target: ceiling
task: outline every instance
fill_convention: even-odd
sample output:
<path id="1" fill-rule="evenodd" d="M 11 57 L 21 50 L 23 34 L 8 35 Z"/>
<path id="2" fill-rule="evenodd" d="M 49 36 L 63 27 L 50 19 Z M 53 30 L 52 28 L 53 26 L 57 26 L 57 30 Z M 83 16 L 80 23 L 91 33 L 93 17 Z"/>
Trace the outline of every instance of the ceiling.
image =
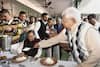
<path id="1" fill-rule="evenodd" d="M 57 15 L 62 13 L 62 11 L 68 7 L 72 6 L 73 2 L 72 1 L 74 0 L 47 0 L 47 2 L 51 1 L 53 3 L 47 8 L 43 7 L 45 3 L 45 0 L 35 0 L 35 1 L 39 3 L 37 4 L 41 4 L 36 6 L 40 7 L 41 7 L 41 6 L 47 10 L 49 14 L 53 15 Z M 34 2 L 34 0 L 30 0 L 32 2 Z"/>
<path id="2" fill-rule="evenodd" d="M 73 2 L 72 1 L 74 0 L 46 0 L 48 2 L 52 1 L 50 2 L 52 2 L 50 6 L 47 8 L 44 7 L 45 1 L 45 0 L 16 0 L 16 1 L 20 2 L 20 3 L 25 5 L 35 10 L 40 13 L 47 12 L 51 15 L 60 15 L 64 9 L 66 9 L 68 7 L 72 6 Z M 13 0 L 11 0 L 13 1 L 15 0 Z M 2 0 L 0 0 L 0 1 L 1 1 Z M 6 1 L 7 1 L 8 0 L 6 0 Z M 7 8 L 8 8 L 8 7 L 7 6 Z"/>

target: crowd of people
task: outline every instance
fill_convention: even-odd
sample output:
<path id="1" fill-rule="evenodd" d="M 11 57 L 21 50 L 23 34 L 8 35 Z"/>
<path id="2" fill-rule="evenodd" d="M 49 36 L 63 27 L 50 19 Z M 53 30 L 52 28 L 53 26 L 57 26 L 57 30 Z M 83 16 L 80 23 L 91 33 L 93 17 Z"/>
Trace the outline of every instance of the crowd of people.
<path id="1" fill-rule="evenodd" d="M 49 17 L 48 13 L 45 13 L 41 14 L 41 18 L 39 20 L 38 17 L 30 16 L 28 17 L 26 12 L 24 11 L 20 11 L 18 17 L 12 16 L 11 17 L 11 13 L 6 9 L 2 9 L 0 12 L 0 35 L 5 35 L 12 36 L 12 44 L 21 43 L 19 42 L 24 42 L 24 46 L 23 47 L 25 46 L 33 48 L 32 45 L 33 41 L 35 45 L 35 42 L 37 40 L 46 40 L 50 38 L 55 36 L 62 31 L 63 27 L 62 23 L 61 22 L 61 18 L 59 17 L 55 18 Z M 34 52 L 35 51 L 35 50 L 33 50 L 30 52 L 29 50 L 30 53 L 23 51 L 25 54 L 31 55 L 35 55 L 36 54 L 37 52 L 37 49 L 36 52 Z M 50 49 L 44 49 L 45 56 L 48 56 L 50 51 L 48 50 Z M 32 33 L 33 31 L 33 35 Z M 35 38 L 35 41 L 34 40 Z"/>
<path id="2" fill-rule="evenodd" d="M 37 19 L 36 17 L 32 16 L 29 17 L 29 20 L 27 20 L 27 16 L 26 12 L 22 11 L 20 12 L 18 17 L 13 17 L 11 16 L 9 11 L 5 9 L 4 8 L 1 12 L 0 10 L 0 25 L 3 26 L 7 25 L 7 27 L 2 29 L 0 32 L 2 31 L 3 33 L 1 34 L 5 35 L 6 32 L 11 32 L 15 33 L 11 36 L 15 36 L 18 35 L 18 37 L 14 39 L 15 42 L 13 43 L 16 43 L 24 41 L 24 45 L 23 50 L 26 47 L 32 48 L 28 51 L 22 51 L 26 54 L 30 56 L 34 56 L 35 53 L 37 53 L 38 48 L 47 48 L 56 45 L 61 45 L 64 49 L 66 47 L 63 47 L 63 46 L 67 45 L 67 49 L 66 51 L 70 53 L 75 61 L 77 62 L 79 67 L 99 67 L 100 59 L 99 50 L 100 52 L 100 25 L 99 21 L 96 20 L 96 16 L 95 14 L 91 14 L 86 17 L 88 18 L 81 18 L 81 14 L 76 8 L 72 7 L 68 8 L 62 13 L 62 18 L 56 18 L 48 17 L 50 16 L 46 13 L 41 14 L 41 19 Z M 18 25 L 16 26 L 18 27 L 14 26 L 14 27 L 10 25 Z"/>
<path id="3" fill-rule="evenodd" d="M 1 32 L 4 31 L 3 33 L 4 35 L 6 31 L 6 33 L 10 32 L 9 33 L 13 32 L 15 36 L 15 34 L 21 35 L 19 38 L 19 42 L 23 41 L 24 39 L 25 41 L 26 36 L 26 32 L 30 30 L 33 30 L 35 32 L 36 36 L 36 38 L 41 39 L 41 40 L 49 38 L 49 34 L 48 36 L 50 30 L 54 30 L 58 32 L 60 32 L 62 29 L 61 20 L 60 22 L 59 20 L 56 24 L 53 18 L 49 18 L 49 15 L 47 13 L 43 13 L 41 16 L 41 19 L 39 19 L 33 16 L 27 17 L 27 13 L 23 11 L 20 11 L 19 16 L 17 17 L 12 17 L 10 13 L 7 9 L 2 9 L 0 12 L 0 25 L 2 26 L 6 26 L 6 28 L 2 27 L 4 29 L 1 29 Z M 18 31 L 19 27 L 23 28 L 20 30 L 22 30 L 19 34 Z M 9 26 L 12 25 L 17 25 L 16 29 L 15 26 L 13 27 L 14 26 Z M 61 19 L 59 18 L 57 18 L 57 20 Z M 21 25 L 18 25 L 19 24 Z"/>

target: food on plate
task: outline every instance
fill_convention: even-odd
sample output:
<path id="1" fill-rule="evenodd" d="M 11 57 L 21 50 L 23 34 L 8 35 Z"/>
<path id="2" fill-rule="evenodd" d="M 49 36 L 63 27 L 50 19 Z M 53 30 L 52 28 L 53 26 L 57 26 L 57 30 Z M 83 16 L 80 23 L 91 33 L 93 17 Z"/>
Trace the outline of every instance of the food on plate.
<path id="1" fill-rule="evenodd" d="M 54 60 L 50 58 L 47 58 L 45 61 L 45 63 L 49 64 L 53 64 L 54 62 Z"/>
<path id="2" fill-rule="evenodd" d="M 0 60 L 6 60 L 8 58 L 5 56 L 0 56 Z"/>
<path id="3" fill-rule="evenodd" d="M 25 53 L 22 53 L 17 56 L 15 56 L 10 60 L 14 63 L 19 63 L 24 61 L 27 60 L 27 56 L 25 55 L 23 54 Z"/>
<path id="4" fill-rule="evenodd" d="M 57 62 L 58 61 L 54 58 L 48 58 L 50 57 L 46 58 L 42 58 L 40 61 L 41 64 L 45 66 L 54 66 Z"/>
<path id="5" fill-rule="evenodd" d="M 22 57 L 20 57 L 16 58 L 16 61 L 22 61 L 28 59 L 24 56 Z"/>

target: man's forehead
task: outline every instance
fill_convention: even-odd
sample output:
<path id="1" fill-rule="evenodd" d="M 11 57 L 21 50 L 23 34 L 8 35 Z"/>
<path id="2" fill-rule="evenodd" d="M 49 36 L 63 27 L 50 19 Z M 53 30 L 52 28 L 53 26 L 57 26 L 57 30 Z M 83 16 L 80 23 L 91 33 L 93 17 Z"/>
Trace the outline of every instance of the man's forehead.
<path id="1" fill-rule="evenodd" d="M 42 17 L 49 17 L 49 15 L 45 15 Z"/>
<path id="2" fill-rule="evenodd" d="M 65 20 L 71 19 L 75 19 L 75 18 L 69 15 L 70 16 L 63 16 L 62 19 L 67 19 Z"/>
<path id="3" fill-rule="evenodd" d="M 9 15 L 9 13 L 2 13 L 2 15 Z"/>
<path id="4" fill-rule="evenodd" d="M 21 14 L 18 16 L 26 16 L 26 14 Z"/>

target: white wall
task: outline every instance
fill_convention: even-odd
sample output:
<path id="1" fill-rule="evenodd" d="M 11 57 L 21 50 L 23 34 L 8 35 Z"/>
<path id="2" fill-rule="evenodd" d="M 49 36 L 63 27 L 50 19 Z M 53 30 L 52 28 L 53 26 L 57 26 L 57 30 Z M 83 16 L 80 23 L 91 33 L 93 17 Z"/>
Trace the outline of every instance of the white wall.
<path id="1" fill-rule="evenodd" d="M 81 4 L 79 10 L 82 12 L 80 13 L 89 14 L 91 13 L 100 14 L 100 0 L 83 0 Z"/>
<path id="2" fill-rule="evenodd" d="M 26 14 L 29 15 L 38 16 L 39 14 L 39 13 L 28 7 L 27 7 L 24 5 L 20 3 L 15 0 L 3 0 L 4 2 L 4 8 L 6 9 L 10 9 L 8 10 L 12 13 L 10 14 L 14 16 L 18 16 L 18 15 L 20 11 L 24 11 L 28 13 Z M 1 0 L 0 0 L 0 2 L 3 1 Z M 1 7 L 1 4 L 0 5 Z"/>

